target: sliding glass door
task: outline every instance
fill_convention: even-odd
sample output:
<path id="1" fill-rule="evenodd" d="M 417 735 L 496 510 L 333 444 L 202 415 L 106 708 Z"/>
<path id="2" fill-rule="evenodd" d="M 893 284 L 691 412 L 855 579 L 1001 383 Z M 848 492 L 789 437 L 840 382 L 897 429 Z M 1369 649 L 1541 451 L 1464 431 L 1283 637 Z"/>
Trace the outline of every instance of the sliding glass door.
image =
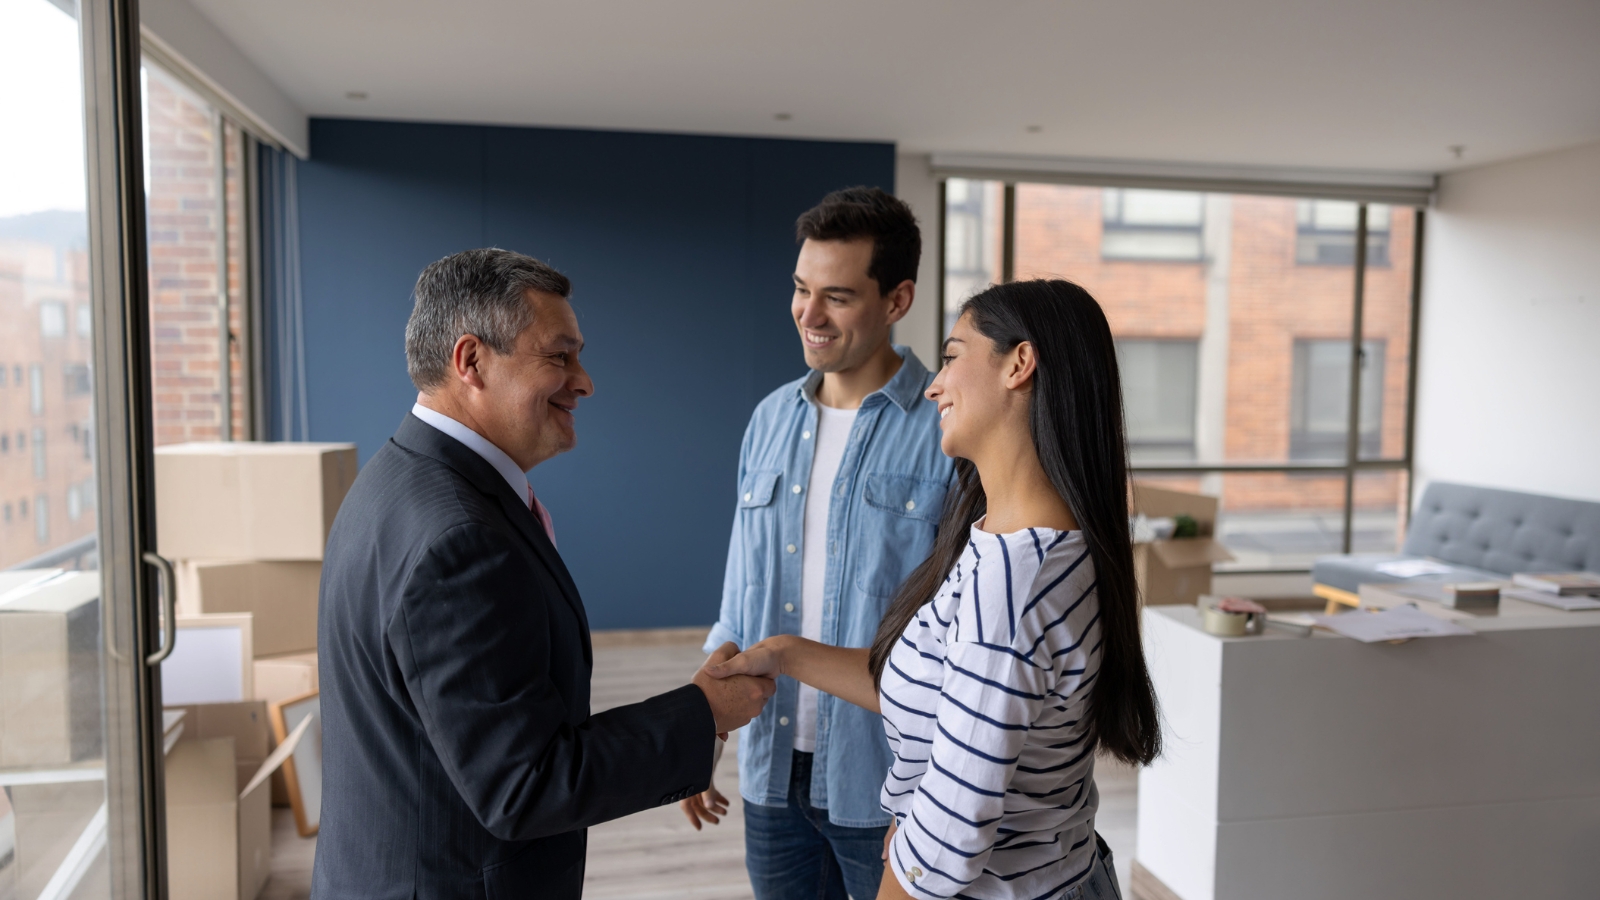
<path id="1" fill-rule="evenodd" d="M 153 526 L 148 328 L 142 177 L 139 156 L 138 24 L 127 4 L 112 0 L 61 0 L 0 0 L 0 239 L 0 899 L 162 897 L 161 754 L 174 729 L 161 717 L 156 665 L 172 638 L 162 636 Z"/>

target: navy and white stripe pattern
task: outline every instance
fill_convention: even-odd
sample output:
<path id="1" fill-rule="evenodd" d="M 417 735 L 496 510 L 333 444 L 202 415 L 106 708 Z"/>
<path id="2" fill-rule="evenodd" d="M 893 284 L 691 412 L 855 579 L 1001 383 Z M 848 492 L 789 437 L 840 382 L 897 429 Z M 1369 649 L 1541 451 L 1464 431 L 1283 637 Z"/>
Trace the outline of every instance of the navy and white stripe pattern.
<path id="1" fill-rule="evenodd" d="M 1043 900 L 1063 895 L 1088 874 L 1095 855 L 1094 819 L 1098 804 L 1086 704 L 1100 666 L 1101 635 L 1094 569 L 1082 533 L 1036 528 L 1005 535 L 984 533 L 981 521 L 972 528 L 968 547 L 934 599 L 919 611 L 892 652 L 881 681 L 881 708 L 894 758 L 881 795 L 882 806 L 899 821 L 888 859 L 903 886 L 915 897 L 1025 898 Z"/>

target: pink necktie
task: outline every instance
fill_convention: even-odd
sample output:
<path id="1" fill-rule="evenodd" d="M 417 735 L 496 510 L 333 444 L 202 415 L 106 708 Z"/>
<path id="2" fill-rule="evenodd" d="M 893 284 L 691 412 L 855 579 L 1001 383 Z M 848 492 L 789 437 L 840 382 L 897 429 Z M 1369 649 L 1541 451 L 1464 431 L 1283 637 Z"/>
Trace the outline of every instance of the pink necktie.
<path id="1" fill-rule="evenodd" d="M 528 488 L 528 504 L 531 511 L 536 515 L 544 529 L 552 545 L 556 546 L 552 520 L 548 511 L 536 497 L 530 484 Z"/>

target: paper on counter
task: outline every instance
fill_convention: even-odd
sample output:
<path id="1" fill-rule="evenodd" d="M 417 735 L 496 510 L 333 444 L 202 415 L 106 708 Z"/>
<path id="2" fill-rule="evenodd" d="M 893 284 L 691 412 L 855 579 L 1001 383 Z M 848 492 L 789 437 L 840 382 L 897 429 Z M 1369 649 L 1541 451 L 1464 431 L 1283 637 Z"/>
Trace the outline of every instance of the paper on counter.
<path id="1" fill-rule="evenodd" d="M 1434 617 L 1413 606 L 1405 605 L 1393 607 L 1379 612 L 1358 611 L 1317 617 L 1315 623 L 1347 637 L 1367 643 L 1426 637 L 1474 635 L 1474 631 L 1455 622 Z"/>
<path id="2" fill-rule="evenodd" d="M 1386 562 L 1375 565 L 1376 571 L 1389 576 L 1399 578 L 1409 578 L 1427 575 L 1445 574 L 1455 570 L 1451 567 L 1431 560 L 1421 559 L 1409 559 Z"/>

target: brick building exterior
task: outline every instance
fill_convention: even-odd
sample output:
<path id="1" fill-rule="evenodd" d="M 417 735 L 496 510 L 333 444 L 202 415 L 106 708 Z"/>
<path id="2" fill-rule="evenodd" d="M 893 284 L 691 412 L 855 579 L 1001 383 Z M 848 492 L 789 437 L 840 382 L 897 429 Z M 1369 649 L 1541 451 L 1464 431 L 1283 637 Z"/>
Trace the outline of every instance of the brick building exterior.
<path id="1" fill-rule="evenodd" d="M 1206 196 L 1195 224 L 1163 224 L 1147 230 L 1168 243 L 1192 230 L 1195 252 L 1187 258 L 1121 258 L 1110 253 L 1111 217 L 1105 207 L 1113 193 L 1097 188 L 1021 184 L 1016 187 L 1015 277 L 1064 277 L 1083 285 L 1101 302 L 1119 340 L 1191 341 L 1201 344 L 1198 384 L 1173 384 L 1170 390 L 1198 392 L 1199 417 L 1216 416 L 1216 440 L 1206 447 L 1204 421 L 1193 460 L 1274 463 L 1309 460 L 1295 455 L 1292 436 L 1297 387 L 1297 355 L 1309 358 L 1311 342 L 1344 342 L 1341 352 L 1347 361 L 1353 296 L 1353 231 L 1345 239 L 1348 255 L 1307 259 L 1321 241 L 1338 251 L 1340 234 L 1308 227 L 1308 201 L 1264 196 Z M 1397 458 L 1404 453 L 1413 223 L 1411 209 L 1387 209 L 1387 232 L 1374 229 L 1367 272 L 1363 339 L 1367 347 L 1381 348 L 1381 379 L 1367 396 L 1380 401 L 1369 435 L 1363 425 L 1363 457 Z M 1254 474 L 1214 477 L 1211 488 L 1231 511 L 1334 510 L 1343 506 L 1343 476 Z M 1356 505 L 1360 508 L 1394 510 L 1404 497 L 1400 472 L 1365 473 L 1357 480 Z M 1226 370 L 1208 399 L 1204 341 L 1221 339 Z M 1334 463 L 1343 458 L 1342 435 L 1335 456 L 1319 458 Z M 1197 479 L 1163 479 L 1193 489 Z"/>
<path id="2" fill-rule="evenodd" d="M 89 287 L 85 213 L 58 210 L 0 219 L 0 569 L 93 534 L 96 527 Z M 152 68 L 147 79 L 147 194 L 151 289 L 151 328 L 156 444 L 221 438 L 217 287 L 221 208 L 218 202 L 216 117 L 202 102 Z M 242 335 L 243 205 L 239 133 L 230 126 L 228 143 L 228 226 L 231 333 Z M 236 339 L 231 356 L 233 437 L 243 437 L 245 417 L 243 374 Z"/>

